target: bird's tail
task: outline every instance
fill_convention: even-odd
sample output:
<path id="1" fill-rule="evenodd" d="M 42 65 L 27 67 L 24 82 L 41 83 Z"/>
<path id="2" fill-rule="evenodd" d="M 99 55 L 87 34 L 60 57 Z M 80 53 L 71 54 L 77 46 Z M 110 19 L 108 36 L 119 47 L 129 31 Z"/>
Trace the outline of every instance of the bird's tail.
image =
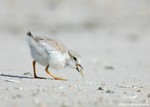
<path id="1" fill-rule="evenodd" d="M 27 38 L 34 40 L 37 38 L 29 31 L 28 33 L 27 31 Z"/>
<path id="2" fill-rule="evenodd" d="M 33 36 L 30 31 L 28 33 L 27 31 L 27 36 L 33 37 Z"/>
<path id="3" fill-rule="evenodd" d="M 36 43 L 34 35 L 30 32 L 27 32 L 27 39 L 26 39 L 29 45 L 34 46 L 32 45 Z"/>

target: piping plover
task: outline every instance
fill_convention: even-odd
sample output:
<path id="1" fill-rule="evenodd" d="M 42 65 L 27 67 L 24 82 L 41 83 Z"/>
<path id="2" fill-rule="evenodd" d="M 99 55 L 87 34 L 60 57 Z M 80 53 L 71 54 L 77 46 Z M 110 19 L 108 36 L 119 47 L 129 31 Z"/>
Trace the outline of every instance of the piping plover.
<path id="1" fill-rule="evenodd" d="M 37 36 L 30 33 L 32 32 L 28 32 L 27 35 L 27 41 L 30 48 L 32 59 L 33 57 L 33 63 L 34 78 L 45 79 L 47 78 L 42 77 L 38 77 L 36 74 L 36 66 L 35 68 L 36 62 L 37 62 L 42 65 L 46 67 L 45 70 L 47 73 L 55 79 L 58 80 L 66 80 L 62 78 L 54 76 L 53 74 L 48 71 L 48 69 L 49 67 L 55 69 L 63 68 L 68 67 L 70 67 L 74 68 L 79 72 L 80 72 L 83 77 L 83 67 L 81 65 L 81 60 L 79 55 L 75 52 L 71 50 L 66 49 L 63 44 L 57 41 L 51 39 L 47 37 L 41 36 Z"/>

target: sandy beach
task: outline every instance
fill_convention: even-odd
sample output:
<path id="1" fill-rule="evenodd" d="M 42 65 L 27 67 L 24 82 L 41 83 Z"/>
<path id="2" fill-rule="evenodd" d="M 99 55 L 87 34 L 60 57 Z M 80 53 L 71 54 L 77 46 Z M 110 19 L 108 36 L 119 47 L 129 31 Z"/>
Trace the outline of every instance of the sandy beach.
<path id="1" fill-rule="evenodd" d="M 12 0 L 2 0 L 0 3 L 0 50 L 0 106 L 3 107 L 150 107 L 150 56 L 150 24 L 149 20 L 150 16 L 150 8 L 149 6 L 150 2 L 146 0 L 133 0 L 132 2 L 129 0 L 83 0 L 84 1 L 76 0 L 77 1 L 69 0 L 48 0 L 42 1 L 38 0 L 28 1 L 22 0 L 18 1 Z M 32 60 L 26 38 L 26 33 L 29 31 L 38 35 L 46 35 L 53 39 L 59 40 L 69 49 L 73 49 L 81 55 L 82 59 L 82 65 L 85 71 L 85 76 L 84 78 L 74 69 L 69 68 L 57 70 L 48 69 L 54 74 L 67 79 L 67 81 L 62 81 L 54 80 L 44 71 L 44 67 L 38 64 L 37 65 L 37 75 L 45 77 L 49 79 L 33 79 Z"/>

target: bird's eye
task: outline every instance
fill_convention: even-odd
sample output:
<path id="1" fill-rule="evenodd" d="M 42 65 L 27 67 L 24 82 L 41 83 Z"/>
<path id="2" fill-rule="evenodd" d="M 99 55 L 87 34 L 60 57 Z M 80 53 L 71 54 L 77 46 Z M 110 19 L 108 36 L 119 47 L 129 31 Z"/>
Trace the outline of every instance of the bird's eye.
<path id="1" fill-rule="evenodd" d="M 72 58 L 76 61 L 77 61 L 77 58 L 75 57 Z"/>

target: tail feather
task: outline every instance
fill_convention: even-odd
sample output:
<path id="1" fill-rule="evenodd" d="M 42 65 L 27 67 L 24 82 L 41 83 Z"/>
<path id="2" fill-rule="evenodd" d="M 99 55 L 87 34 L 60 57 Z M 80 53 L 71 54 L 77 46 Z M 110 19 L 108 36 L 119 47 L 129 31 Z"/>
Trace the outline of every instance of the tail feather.
<path id="1" fill-rule="evenodd" d="M 35 42 L 35 39 L 33 34 L 29 31 L 28 33 L 27 31 L 27 41 L 29 45 L 30 46 L 34 46 Z"/>
<path id="2" fill-rule="evenodd" d="M 31 36 L 30 37 L 32 36 L 31 32 L 27 32 L 27 36 Z"/>

